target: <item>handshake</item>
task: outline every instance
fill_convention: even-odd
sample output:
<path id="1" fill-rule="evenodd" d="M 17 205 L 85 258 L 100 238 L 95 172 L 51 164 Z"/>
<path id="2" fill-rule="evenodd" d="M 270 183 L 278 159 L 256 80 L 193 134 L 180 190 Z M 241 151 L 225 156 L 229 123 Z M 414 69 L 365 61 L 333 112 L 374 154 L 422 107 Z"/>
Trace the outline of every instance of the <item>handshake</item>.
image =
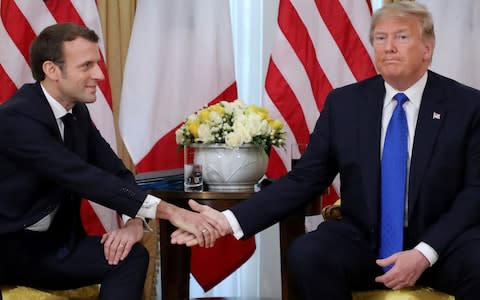
<path id="1" fill-rule="evenodd" d="M 233 231 L 227 219 L 223 213 L 205 205 L 202 205 L 191 199 L 188 203 L 193 211 L 187 210 L 168 203 L 162 200 L 157 207 L 157 218 L 168 219 L 177 229 L 171 235 L 171 243 L 176 244 L 190 246 L 198 245 L 202 247 L 213 247 L 216 240 L 228 234 L 232 234 Z"/>

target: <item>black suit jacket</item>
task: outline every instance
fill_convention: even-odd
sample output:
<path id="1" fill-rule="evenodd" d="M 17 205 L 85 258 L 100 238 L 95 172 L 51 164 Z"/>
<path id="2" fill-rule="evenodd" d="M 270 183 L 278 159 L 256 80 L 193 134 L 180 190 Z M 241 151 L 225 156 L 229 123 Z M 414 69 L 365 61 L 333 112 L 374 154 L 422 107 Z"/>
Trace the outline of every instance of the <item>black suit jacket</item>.
<path id="1" fill-rule="evenodd" d="M 380 148 L 382 111 L 385 92 L 384 81 L 379 75 L 364 81 L 334 90 L 329 94 L 323 111 L 311 136 L 308 148 L 295 169 L 269 187 L 232 209 L 247 237 L 252 235 L 278 221 L 293 210 L 303 206 L 330 185 L 335 175 L 340 172 L 343 222 L 351 225 L 353 234 L 368 240 L 373 250 L 377 248 L 380 216 Z M 408 245 L 414 246 L 421 241 L 428 243 L 441 255 L 454 248 L 463 241 L 480 237 L 480 92 L 429 71 L 427 83 L 422 98 L 414 139 L 411 161 L 408 190 Z M 435 112 L 441 118 L 433 118 Z"/>
<path id="2" fill-rule="evenodd" d="M 0 108 L 0 234 L 19 231 L 37 222 L 64 201 L 77 201 L 83 197 L 116 210 L 121 213 L 134 217 L 145 199 L 146 193 L 136 187 L 134 178 L 96 129 L 84 104 L 78 104 L 72 109 L 80 129 L 81 146 L 78 150 L 78 154 L 72 152 L 64 146 L 54 115 L 38 83 L 25 85 Z"/>

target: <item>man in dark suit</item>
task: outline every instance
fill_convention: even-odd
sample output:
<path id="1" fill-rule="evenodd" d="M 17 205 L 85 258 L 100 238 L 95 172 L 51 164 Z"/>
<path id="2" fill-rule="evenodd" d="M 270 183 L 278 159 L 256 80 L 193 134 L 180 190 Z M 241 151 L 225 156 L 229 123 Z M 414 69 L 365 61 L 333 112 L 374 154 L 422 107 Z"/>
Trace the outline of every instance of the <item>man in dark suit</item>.
<path id="1" fill-rule="evenodd" d="M 136 186 L 134 178 L 96 129 L 85 104 L 95 101 L 98 82 L 104 78 L 99 66 L 98 36 L 91 30 L 69 23 L 52 25 L 43 30 L 31 46 L 30 57 L 33 76 L 38 82 L 22 86 L 0 109 L 0 252 L 0 284 L 25 285 L 38 288 L 57 289 L 66 289 L 92 284 L 101 284 L 100 299 L 141 299 L 148 260 L 148 253 L 138 242 L 143 234 L 143 218 L 162 218 L 196 235 L 204 246 L 211 246 L 218 234 L 214 227 L 216 222 L 205 216 L 179 208 L 146 193 Z M 126 226 L 101 237 L 86 237 L 79 219 L 80 201 L 82 196 L 126 215 Z"/>
<path id="2" fill-rule="evenodd" d="M 428 70 L 432 58 L 435 41 L 432 17 L 425 7 L 414 2 L 403 1 L 384 6 L 373 16 L 370 35 L 375 54 L 375 64 L 380 75 L 355 84 L 333 90 L 329 95 L 305 153 L 292 171 L 267 188 L 223 214 L 192 202 L 191 206 L 196 210 L 218 219 L 224 228 L 224 233 L 232 233 L 238 238 L 247 238 L 275 223 L 293 211 L 300 208 L 330 185 L 336 174 L 340 172 L 343 220 L 321 223 L 316 230 L 297 239 L 289 250 L 289 266 L 294 275 L 303 299 L 351 299 L 351 291 L 382 287 L 398 289 L 416 284 L 427 285 L 455 296 L 457 300 L 478 299 L 480 292 L 480 191 L 480 92 Z M 384 214 L 394 212 L 381 210 L 388 207 L 387 174 L 400 175 L 402 168 L 407 171 L 403 178 L 393 183 L 393 188 L 400 187 L 393 195 L 405 194 L 396 212 L 400 212 L 400 233 L 383 235 L 383 224 L 391 221 Z M 405 137 L 405 159 L 393 162 L 393 172 L 384 171 L 390 152 L 398 149 L 391 147 L 390 124 L 398 124 L 400 118 L 405 130 L 399 130 Z M 191 245 L 196 243 L 195 238 L 178 230 L 173 237 L 173 242 Z M 400 238 L 400 249 L 381 253 L 388 243 L 385 238 Z M 396 110 L 397 102 L 407 101 Z"/>

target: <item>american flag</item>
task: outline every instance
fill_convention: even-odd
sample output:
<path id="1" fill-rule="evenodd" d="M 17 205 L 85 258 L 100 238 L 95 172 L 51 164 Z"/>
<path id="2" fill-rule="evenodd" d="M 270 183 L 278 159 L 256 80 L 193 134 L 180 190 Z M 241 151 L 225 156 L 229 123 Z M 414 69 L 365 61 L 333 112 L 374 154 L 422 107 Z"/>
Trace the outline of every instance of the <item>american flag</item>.
<path id="1" fill-rule="evenodd" d="M 102 58 L 106 57 L 105 52 L 101 27 L 97 8 L 95 0 L 51 0 L 41 1 L 19 0 L 0 0 L 0 104 L 4 102 L 20 87 L 25 83 L 34 82 L 29 65 L 29 47 L 33 39 L 47 26 L 61 22 L 73 22 L 93 29 L 100 37 L 100 46 Z M 112 110 L 112 97 L 104 58 L 100 65 L 106 79 L 100 82 L 97 91 L 97 102 L 88 106 L 93 120 L 104 138 L 109 142 L 112 148 L 116 150 L 116 142 Z M 86 228 L 89 233 L 99 234 L 112 229 L 118 228 L 118 220 L 116 212 L 92 202 L 82 201 L 82 217 Z"/>
<path id="2" fill-rule="evenodd" d="M 370 1 L 365 0 L 280 0 L 275 43 L 269 63 L 265 85 L 265 104 L 274 118 L 283 118 L 286 124 L 285 128 L 287 132 L 286 151 L 274 149 L 270 156 L 268 175 L 275 178 L 281 176 L 290 168 L 290 145 L 295 144 L 308 144 L 309 138 L 322 109 L 327 95 L 332 89 L 361 80 L 376 74 L 372 59 L 373 55 L 369 42 L 369 31 L 372 9 Z M 337 199 L 335 190 L 331 190 L 329 203 Z M 298 152 L 298 148 L 291 151 Z"/>

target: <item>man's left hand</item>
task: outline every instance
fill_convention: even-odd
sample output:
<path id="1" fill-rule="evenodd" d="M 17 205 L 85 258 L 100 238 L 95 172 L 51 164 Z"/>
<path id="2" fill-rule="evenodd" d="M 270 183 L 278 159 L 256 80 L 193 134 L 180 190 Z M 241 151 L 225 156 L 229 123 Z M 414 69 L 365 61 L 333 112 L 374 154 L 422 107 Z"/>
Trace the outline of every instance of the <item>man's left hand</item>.
<path id="1" fill-rule="evenodd" d="M 378 259 L 377 264 L 382 267 L 393 265 L 391 269 L 383 275 L 375 278 L 375 282 L 383 283 L 388 288 L 395 290 L 413 286 L 422 274 L 430 265 L 426 257 L 419 251 L 414 249 L 396 253 L 384 259 Z"/>
<path id="2" fill-rule="evenodd" d="M 101 242 L 104 246 L 104 251 L 105 257 L 110 265 L 117 265 L 121 260 L 125 259 L 135 243 L 140 241 L 142 239 L 144 230 L 143 225 L 143 220 L 135 218 L 128 221 L 123 228 L 117 229 L 110 232 L 106 233 L 102 236 Z"/>

